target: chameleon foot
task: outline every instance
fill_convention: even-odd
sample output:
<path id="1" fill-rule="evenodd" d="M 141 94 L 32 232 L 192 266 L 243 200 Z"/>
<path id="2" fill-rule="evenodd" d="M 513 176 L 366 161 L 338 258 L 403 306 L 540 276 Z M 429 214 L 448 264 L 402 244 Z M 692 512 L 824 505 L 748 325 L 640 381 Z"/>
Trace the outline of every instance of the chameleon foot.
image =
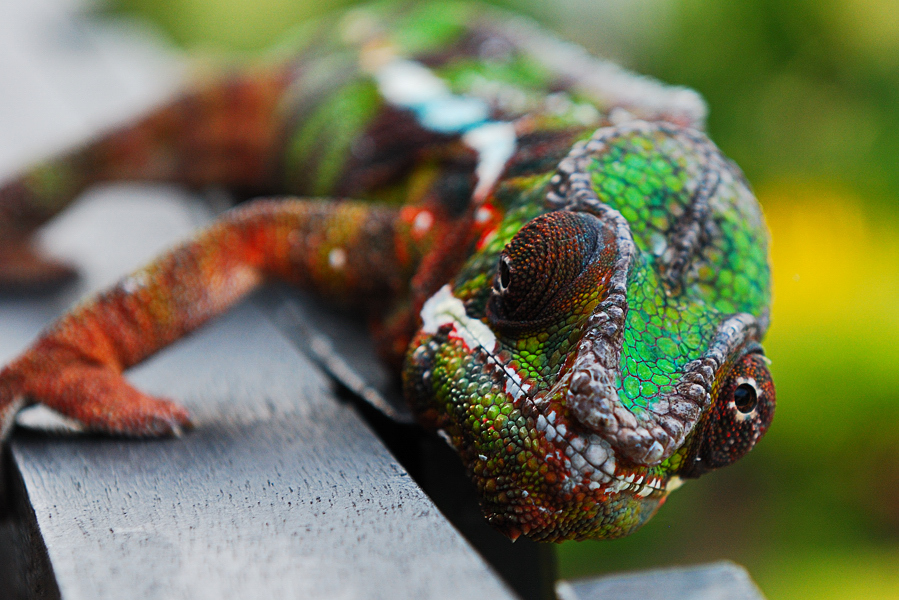
<path id="1" fill-rule="evenodd" d="M 77 272 L 72 266 L 53 259 L 38 255 L 28 240 L 4 240 L 0 247 L 0 293 L 39 293 L 55 289 L 77 278 Z"/>
<path id="2" fill-rule="evenodd" d="M 134 388 L 117 372 L 101 366 L 77 365 L 62 369 L 51 375 L 37 374 L 20 378 L 11 373 L 3 373 L 0 379 L 23 381 L 23 385 L 0 385 L 4 389 L 0 395 L 0 416 L 4 421 L 4 430 L 8 427 L 16 409 L 22 405 L 22 398 L 41 398 L 43 404 L 82 424 L 86 430 L 136 437 L 157 437 L 179 435 L 183 430 L 191 427 L 190 415 L 185 408 L 169 400 L 153 397 Z M 25 389 L 18 393 L 9 393 L 17 387 Z"/>

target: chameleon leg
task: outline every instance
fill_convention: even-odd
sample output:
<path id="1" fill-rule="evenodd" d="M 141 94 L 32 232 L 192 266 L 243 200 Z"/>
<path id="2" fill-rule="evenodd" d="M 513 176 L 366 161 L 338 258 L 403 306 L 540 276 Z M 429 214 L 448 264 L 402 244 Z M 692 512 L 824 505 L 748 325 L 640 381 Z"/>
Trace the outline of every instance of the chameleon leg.
<path id="1" fill-rule="evenodd" d="M 152 112 L 134 123 L 120 128 L 82 147 L 30 167 L 14 179 L 0 185 L 0 289 L 26 290 L 47 285 L 72 276 L 75 272 L 61 263 L 41 256 L 32 249 L 31 236 L 35 230 L 66 207 L 88 187 L 96 182 L 125 180 L 170 181 L 196 186 L 219 184 L 260 192 L 270 189 L 276 168 L 275 158 L 279 116 L 278 103 L 287 81 L 284 69 L 272 69 L 232 74 L 185 94 L 175 101 Z"/>
<path id="2" fill-rule="evenodd" d="M 88 429 L 140 436 L 169 434 L 190 423 L 187 411 L 171 401 L 148 396 L 130 386 L 121 373 L 227 309 L 268 277 L 285 279 L 327 294 L 355 298 L 364 303 L 375 297 L 384 302 L 404 288 L 421 253 L 410 236 L 403 211 L 360 203 L 275 200 L 254 202 L 234 210 L 189 241 L 120 281 L 116 286 L 70 311 L 47 329 L 31 348 L 0 372 L 0 432 L 7 430 L 16 409 L 26 402 L 39 401 L 80 422 Z"/>

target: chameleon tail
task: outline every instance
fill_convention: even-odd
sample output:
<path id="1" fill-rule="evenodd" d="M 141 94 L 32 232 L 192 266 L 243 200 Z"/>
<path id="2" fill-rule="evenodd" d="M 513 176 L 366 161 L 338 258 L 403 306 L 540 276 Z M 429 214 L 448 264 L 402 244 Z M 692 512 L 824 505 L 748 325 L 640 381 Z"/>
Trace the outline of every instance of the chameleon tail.
<path id="1" fill-rule="evenodd" d="M 287 83 L 286 69 L 273 67 L 232 74 L 184 94 L 173 102 L 157 109 L 133 124 L 115 130 L 81 147 L 32 166 L 0 187 L 0 288 L 29 289 L 69 277 L 75 273 L 60 263 L 41 257 L 31 248 L 31 236 L 35 230 L 66 207 L 88 187 L 98 182 L 127 180 L 176 182 L 194 186 L 216 184 L 256 191 L 266 191 L 274 179 L 279 114 L 278 101 Z"/>
<path id="2" fill-rule="evenodd" d="M 170 434 L 189 424 L 188 411 L 169 400 L 151 397 L 131 387 L 120 373 L 225 311 L 268 277 L 285 279 L 328 293 L 357 298 L 361 301 L 393 295 L 409 283 L 402 273 L 411 273 L 418 250 L 405 242 L 410 239 L 399 210 L 352 202 L 332 203 L 285 200 L 281 201 L 257 201 L 234 210 L 190 240 L 119 282 L 115 287 L 78 306 L 55 322 L 26 352 L 0 372 L 0 432 L 8 428 L 14 412 L 25 399 L 39 401 L 82 423 L 87 429 L 139 436 Z"/>

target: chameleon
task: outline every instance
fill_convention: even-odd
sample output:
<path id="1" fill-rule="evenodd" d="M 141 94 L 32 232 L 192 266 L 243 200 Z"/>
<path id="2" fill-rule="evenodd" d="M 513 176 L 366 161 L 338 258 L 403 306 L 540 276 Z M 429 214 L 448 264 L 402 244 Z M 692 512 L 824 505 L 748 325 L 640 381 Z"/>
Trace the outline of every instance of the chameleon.
<path id="1" fill-rule="evenodd" d="M 70 275 L 70 266 L 32 251 L 32 232 L 95 182 L 117 180 L 173 181 L 190 186 L 225 185 L 255 199 L 239 205 L 177 247 L 66 313 L 0 372 L 0 426 L 7 435 L 18 409 L 38 401 L 96 431 L 129 436 L 171 436 L 190 426 L 188 411 L 171 400 L 149 396 L 128 384 L 122 372 L 221 313 L 268 279 L 286 280 L 366 316 L 384 360 L 398 372 L 405 398 L 422 426 L 442 432 L 458 453 L 478 490 L 486 520 L 513 540 L 523 535 L 539 541 L 622 537 L 642 526 L 682 482 L 730 464 L 746 454 L 769 428 L 776 407 L 775 390 L 761 342 L 770 322 L 768 235 L 761 210 L 742 172 L 702 132 L 706 106 L 698 94 L 628 72 L 550 35 L 528 21 L 476 4 L 379 2 L 309 23 L 265 62 L 225 71 L 136 120 L 22 172 L 0 187 L 3 282 L 9 285 L 41 284 Z"/>

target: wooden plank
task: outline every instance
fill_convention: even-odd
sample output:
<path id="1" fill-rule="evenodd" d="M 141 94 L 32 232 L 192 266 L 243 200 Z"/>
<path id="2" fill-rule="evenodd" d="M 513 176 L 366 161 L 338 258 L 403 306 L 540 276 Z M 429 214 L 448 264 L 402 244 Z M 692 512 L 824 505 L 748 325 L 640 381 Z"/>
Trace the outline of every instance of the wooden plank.
<path id="1" fill-rule="evenodd" d="M 181 439 L 154 441 L 114 440 L 81 436 L 15 436 L 10 448 L 24 488 L 13 493 L 27 497 L 62 599 L 117 598 L 127 589 L 129 597 L 161 598 L 254 597 L 444 597 L 513 596 L 448 522 L 353 411 L 334 399 L 327 379 L 302 356 L 250 302 L 196 335 L 159 354 L 131 374 L 134 382 L 148 391 L 184 400 L 196 417 L 198 428 Z M 80 239 L 98 258 L 123 252 L 103 245 L 104 237 L 129 236 L 128 228 L 147 228 L 149 211 L 171 211 L 177 204 L 156 203 L 150 197 L 136 219 L 85 220 L 90 213 L 104 208 L 98 197 L 56 225 L 57 238 Z M 0 304 L 0 340 L 27 306 Z M 86 281 L 102 282 L 109 274 L 97 257 L 93 268 L 106 274 L 88 274 Z M 53 300 L 31 316 L 50 313 L 57 308 Z M 46 585 L 47 572 L 30 583 Z M 191 222 L 190 212 L 170 221 Z M 115 204 L 112 213 L 126 213 Z"/>
<path id="2" fill-rule="evenodd" d="M 557 593 L 559 600 L 683 600 L 687 599 L 742 600 L 764 600 L 764 597 L 744 568 L 728 560 L 705 565 L 649 570 L 640 572 L 619 574 L 575 581 L 562 581 L 557 584 Z"/>
<path id="3" fill-rule="evenodd" d="M 38 522 L 63 599 L 119 598 L 125 589 L 134 598 L 407 597 L 512 597 L 351 410 L 334 400 L 324 379 L 248 304 L 209 328 L 136 370 L 133 380 L 144 389 L 184 399 L 197 418 L 198 429 L 180 439 L 157 441 L 30 437 L 12 442 L 13 454 Z"/>
<path id="4" fill-rule="evenodd" d="M 280 286 L 265 298 L 263 304 L 269 316 L 297 347 L 351 392 L 381 413 L 398 423 L 409 424 L 414 422 L 414 417 L 403 399 L 396 375 L 388 370 L 380 360 L 364 319 L 355 319 L 350 315 L 341 313 L 303 292 L 284 286 Z"/>

